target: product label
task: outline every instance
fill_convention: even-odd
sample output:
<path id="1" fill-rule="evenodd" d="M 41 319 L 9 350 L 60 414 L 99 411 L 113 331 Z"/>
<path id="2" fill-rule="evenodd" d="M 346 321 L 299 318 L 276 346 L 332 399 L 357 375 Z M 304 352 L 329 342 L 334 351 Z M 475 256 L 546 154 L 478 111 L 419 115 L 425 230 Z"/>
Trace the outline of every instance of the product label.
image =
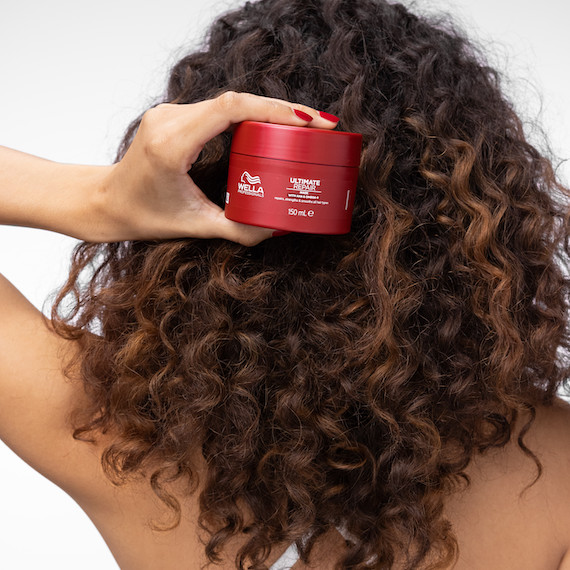
<path id="1" fill-rule="evenodd" d="M 250 196 L 254 196 L 262 198 L 264 197 L 264 190 L 261 184 L 261 178 L 258 176 L 254 176 L 250 175 L 248 171 L 244 171 L 238 184 L 238 193 L 244 194 Z"/>
<path id="2" fill-rule="evenodd" d="M 329 201 L 321 199 L 322 190 L 321 185 L 321 179 L 310 179 L 293 177 L 289 177 L 289 183 L 284 196 L 274 196 L 274 200 L 303 204 L 329 205 Z M 293 209 L 288 209 L 289 215 L 300 215 L 298 214 L 292 214 Z M 299 214 L 303 216 L 308 214 Z M 313 213 L 308 217 L 312 217 Z"/>
<path id="3" fill-rule="evenodd" d="M 319 200 L 320 196 L 322 193 L 320 179 L 307 179 L 305 178 L 289 177 L 289 186 L 287 189 L 287 201 L 303 203 L 312 203 L 313 201 L 316 203 L 325 204 L 325 202 Z"/>
<path id="4" fill-rule="evenodd" d="M 288 211 L 288 215 L 291 216 L 307 217 L 311 218 L 315 215 L 315 211 L 311 209 L 303 209 L 303 210 L 295 208 L 289 208 Z"/>
<path id="5" fill-rule="evenodd" d="M 290 182 L 291 188 L 287 188 L 287 190 L 299 193 L 303 195 L 308 196 L 312 194 L 320 194 L 321 192 L 319 189 L 321 185 L 321 179 L 309 179 L 290 177 Z M 310 196 L 315 198 L 319 196 L 317 196 Z"/>
<path id="6" fill-rule="evenodd" d="M 358 173 L 358 169 L 282 161 L 260 157 L 252 157 L 235 153 L 231 155 L 226 198 L 226 217 L 239 222 L 262 227 L 312 233 L 345 233 L 349 231 Z"/>

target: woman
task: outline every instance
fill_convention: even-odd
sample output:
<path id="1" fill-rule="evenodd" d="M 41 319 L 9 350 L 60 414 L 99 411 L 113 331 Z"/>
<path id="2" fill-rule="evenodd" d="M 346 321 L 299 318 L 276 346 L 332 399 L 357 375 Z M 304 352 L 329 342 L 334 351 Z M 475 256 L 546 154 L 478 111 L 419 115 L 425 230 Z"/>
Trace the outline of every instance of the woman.
<path id="1" fill-rule="evenodd" d="M 121 568 L 198 568 L 215 561 L 222 568 L 278 568 L 297 547 L 302 558 L 294 568 L 548 568 L 568 568 L 570 415 L 555 394 L 566 378 L 568 282 L 559 266 L 567 252 L 567 191 L 555 178 L 550 162 L 526 142 L 519 120 L 500 91 L 497 76 L 458 33 L 416 17 L 400 6 L 370 0 L 317 2 L 272 0 L 249 4 L 215 22 L 207 49 L 182 59 L 171 72 L 166 105 L 156 106 L 131 126 L 113 167 L 82 167 L 54 164 L 5 149 L 0 154 L 1 222 L 46 228 L 86 240 L 75 252 L 71 273 L 48 323 L 4 280 L 1 286 L 0 435 L 18 454 L 75 498 L 102 533 Z M 334 129 L 337 115 L 341 129 L 363 133 L 364 145 L 352 231 L 344 236 L 289 235 L 273 238 L 273 230 L 232 223 L 222 215 L 231 126 L 246 119 Z"/>

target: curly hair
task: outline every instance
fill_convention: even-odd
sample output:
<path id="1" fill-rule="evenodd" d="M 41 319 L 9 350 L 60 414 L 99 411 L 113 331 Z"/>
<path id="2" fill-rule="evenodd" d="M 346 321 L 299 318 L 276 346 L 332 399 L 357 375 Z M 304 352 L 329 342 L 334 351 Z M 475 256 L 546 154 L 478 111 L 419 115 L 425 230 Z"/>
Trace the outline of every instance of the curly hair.
<path id="1" fill-rule="evenodd" d="M 475 46 L 448 20 L 415 16 L 406 7 L 381 0 L 263 0 L 250 2 L 214 21 L 203 49 L 184 57 L 172 69 L 164 101 L 190 104 L 231 90 L 296 101 L 339 115 L 341 129 L 363 134 L 363 151 L 351 233 L 339 236 L 292 234 L 249 247 L 219 239 L 185 239 L 77 245 L 68 280 L 54 305 L 52 319 L 58 334 L 80 341 L 80 374 L 91 401 L 90 407 L 77 411 L 75 437 L 86 440 L 110 429 L 117 436 L 101 457 L 108 476 L 118 483 L 143 472 L 172 514 L 170 529 L 178 524 L 183 498 L 167 491 L 167 482 L 196 480 L 191 455 L 200 450 L 209 468 L 200 501 L 200 527 L 209 531 L 205 552 L 213 564 L 229 538 L 243 532 L 247 540 L 234 560 L 237 568 L 263 569 L 272 543 L 295 540 L 305 563 L 317 539 L 334 526 L 343 525 L 355 538 L 337 564 L 337 569 L 389 568 L 404 557 L 406 568 L 444 567 L 457 557 L 458 541 L 443 511 L 444 498 L 470 482 L 465 470 L 474 456 L 514 440 L 535 463 L 540 478 L 541 461 L 523 442 L 538 407 L 551 404 L 568 373 L 567 281 L 564 264 L 568 253 L 567 190 L 557 179 L 550 158 L 527 141 L 521 121 L 501 89 L 501 78 Z M 223 207 L 231 136 L 226 132 L 208 143 L 190 173 L 209 199 Z M 122 157 L 138 128 L 140 117 L 129 127 L 117 156 Z M 243 504 L 253 513 L 253 523 L 244 524 Z"/>

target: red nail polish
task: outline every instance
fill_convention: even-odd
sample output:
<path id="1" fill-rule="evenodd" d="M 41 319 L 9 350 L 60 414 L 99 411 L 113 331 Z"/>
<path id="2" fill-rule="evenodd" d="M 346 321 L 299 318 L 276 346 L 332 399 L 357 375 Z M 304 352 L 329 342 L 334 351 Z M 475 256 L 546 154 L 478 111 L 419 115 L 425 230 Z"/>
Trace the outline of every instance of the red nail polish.
<path id="1" fill-rule="evenodd" d="M 277 231 L 273 232 L 272 237 L 277 237 L 282 236 L 293 232 L 287 231 L 275 230 Z"/>
<path id="2" fill-rule="evenodd" d="M 302 111 L 295 109 L 294 108 L 294 113 L 301 119 L 305 121 L 309 122 L 313 120 L 313 117 L 310 115 Z"/>
<path id="3" fill-rule="evenodd" d="M 336 116 L 326 112 L 320 111 L 319 112 L 320 116 L 326 120 L 327 120 L 331 122 L 337 122 L 340 120 L 338 116 L 337 118 Z"/>

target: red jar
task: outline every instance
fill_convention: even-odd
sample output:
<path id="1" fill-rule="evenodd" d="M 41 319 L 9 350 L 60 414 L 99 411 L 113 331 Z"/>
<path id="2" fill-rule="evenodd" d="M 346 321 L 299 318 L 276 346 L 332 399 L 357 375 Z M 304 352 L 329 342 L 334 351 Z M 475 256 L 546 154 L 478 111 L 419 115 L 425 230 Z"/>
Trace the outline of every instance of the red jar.
<path id="1" fill-rule="evenodd" d="M 232 141 L 225 210 L 226 218 L 247 224 L 288 231 L 319 234 L 344 234 L 350 231 L 362 142 L 361 134 L 302 127 L 297 127 L 246 121 L 236 127 Z"/>

